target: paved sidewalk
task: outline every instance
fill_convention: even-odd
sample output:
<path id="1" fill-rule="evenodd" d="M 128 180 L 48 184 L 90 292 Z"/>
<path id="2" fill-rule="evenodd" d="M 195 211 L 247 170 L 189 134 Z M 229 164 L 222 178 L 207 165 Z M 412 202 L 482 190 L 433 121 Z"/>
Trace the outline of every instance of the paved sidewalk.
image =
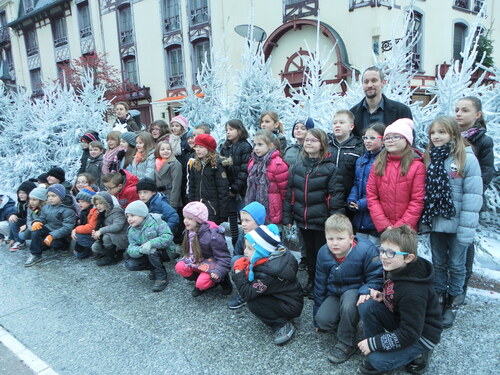
<path id="1" fill-rule="evenodd" d="M 22 267 L 27 255 L 26 250 L 12 253 L 3 249 L 0 253 L 0 324 L 61 375 L 154 374 L 218 375 L 277 374 L 289 375 L 324 374 L 354 374 L 363 357 L 358 353 L 347 363 L 335 367 L 325 359 L 336 341 L 333 334 L 314 334 L 311 323 L 312 303 L 307 299 L 302 316 L 297 320 L 298 332 L 288 345 L 281 347 L 274 346 L 271 332 L 249 313 L 246 308 L 236 311 L 229 311 L 225 305 L 227 298 L 220 295 L 220 288 L 210 291 L 195 299 L 190 296 L 193 285 L 174 273 L 172 263 L 166 263 L 171 284 L 162 293 L 152 293 L 148 272 L 128 272 L 122 264 L 110 267 L 99 268 L 90 260 L 79 261 L 50 252 L 44 253 L 44 262 L 30 268 Z M 455 328 L 445 332 L 442 342 L 435 351 L 428 374 L 438 375 L 483 374 L 498 374 L 500 318 L 499 300 L 477 295 L 471 298 L 468 305 L 459 312 Z M 404 374 L 404 371 L 395 371 L 396 375 Z"/>

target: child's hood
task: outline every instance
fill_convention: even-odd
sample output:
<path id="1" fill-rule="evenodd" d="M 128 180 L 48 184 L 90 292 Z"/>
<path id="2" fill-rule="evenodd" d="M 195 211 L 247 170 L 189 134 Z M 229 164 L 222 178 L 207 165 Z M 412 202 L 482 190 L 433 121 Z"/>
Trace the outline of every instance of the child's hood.
<path id="1" fill-rule="evenodd" d="M 434 272 L 432 264 L 424 258 L 417 257 L 417 259 L 410 263 L 405 267 L 399 270 L 391 271 L 387 273 L 386 278 L 391 279 L 395 281 L 407 281 L 415 283 L 428 284 L 433 284 L 434 276 Z"/>
<path id="2" fill-rule="evenodd" d="M 15 205 L 14 200 L 7 195 L 0 194 L 0 197 L 2 197 L 2 201 L 0 204 L 0 209 L 4 209 L 7 205 Z"/>
<path id="3" fill-rule="evenodd" d="M 213 230 L 217 232 L 222 234 L 225 232 L 224 228 L 211 221 L 207 221 L 201 225 L 200 229 L 200 233 L 207 230 Z"/>
<path id="4" fill-rule="evenodd" d="M 298 268 L 297 262 L 294 258 L 290 251 L 283 247 L 282 247 L 277 250 L 270 253 L 267 261 L 261 264 L 255 266 L 254 272 L 257 273 L 261 272 L 285 280 L 295 280 Z"/>

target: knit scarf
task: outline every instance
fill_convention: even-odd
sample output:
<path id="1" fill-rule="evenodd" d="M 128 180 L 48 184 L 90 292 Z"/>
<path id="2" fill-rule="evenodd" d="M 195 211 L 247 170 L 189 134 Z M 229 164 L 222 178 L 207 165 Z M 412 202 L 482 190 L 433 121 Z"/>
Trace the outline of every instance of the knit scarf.
<path id="1" fill-rule="evenodd" d="M 260 157 L 253 152 L 251 157 L 254 161 L 252 168 L 249 172 L 248 179 L 248 186 L 245 198 L 245 206 L 252 202 L 256 201 L 260 203 L 265 207 L 267 207 L 268 203 L 269 181 L 267 177 L 267 167 L 269 164 L 274 150 L 270 150 L 268 153 Z"/>
<path id="2" fill-rule="evenodd" d="M 432 227 L 432 220 L 434 217 L 441 216 L 447 219 L 452 218 L 456 212 L 453 203 L 451 187 L 449 177 L 445 167 L 445 161 L 449 155 L 451 150 L 451 145 L 448 143 L 442 146 L 434 147 L 430 150 L 430 164 L 427 171 L 426 182 L 426 191 L 424 203 L 424 210 L 422 216 L 422 223 Z"/>
<path id="3" fill-rule="evenodd" d="M 197 232 L 188 230 L 189 249 L 189 258 L 186 259 L 188 264 L 192 264 L 196 262 L 193 250 L 192 249 L 192 244 L 194 239 L 197 234 Z"/>
<path id="4" fill-rule="evenodd" d="M 105 153 L 103 157 L 103 164 L 102 171 L 103 169 L 103 174 L 107 174 L 111 172 L 116 172 L 117 170 L 115 165 L 115 160 L 119 151 L 121 150 L 121 146 L 118 146 L 113 149 L 108 149 Z"/>
<path id="5" fill-rule="evenodd" d="M 167 162 L 169 162 L 175 159 L 175 157 L 172 152 L 170 157 L 168 159 L 160 158 L 160 157 L 155 159 L 155 163 L 156 171 L 160 171 L 163 165 Z"/>
<path id="6" fill-rule="evenodd" d="M 461 133 L 462 137 L 466 139 L 468 139 L 479 132 L 479 128 L 473 127 L 470 128 L 462 132 Z"/>

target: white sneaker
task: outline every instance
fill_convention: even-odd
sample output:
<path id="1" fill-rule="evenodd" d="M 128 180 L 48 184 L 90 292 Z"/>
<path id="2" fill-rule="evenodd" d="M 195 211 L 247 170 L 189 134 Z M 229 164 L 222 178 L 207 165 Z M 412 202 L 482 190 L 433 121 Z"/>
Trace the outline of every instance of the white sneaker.
<path id="1" fill-rule="evenodd" d="M 14 252 L 20 249 L 21 248 L 21 244 L 20 243 L 16 241 L 10 248 L 10 251 L 13 252 Z"/>

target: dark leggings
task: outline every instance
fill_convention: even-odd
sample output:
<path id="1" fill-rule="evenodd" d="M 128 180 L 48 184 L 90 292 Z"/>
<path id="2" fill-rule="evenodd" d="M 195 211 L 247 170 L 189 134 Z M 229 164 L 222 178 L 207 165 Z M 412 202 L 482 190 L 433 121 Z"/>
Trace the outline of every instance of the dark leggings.
<path id="1" fill-rule="evenodd" d="M 326 242 L 325 234 L 324 231 L 320 231 L 308 229 L 301 228 L 300 230 L 303 237 L 306 250 L 307 258 L 307 264 L 309 279 L 311 281 L 315 280 L 314 279 L 316 267 L 316 260 L 318 251 Z"/>

